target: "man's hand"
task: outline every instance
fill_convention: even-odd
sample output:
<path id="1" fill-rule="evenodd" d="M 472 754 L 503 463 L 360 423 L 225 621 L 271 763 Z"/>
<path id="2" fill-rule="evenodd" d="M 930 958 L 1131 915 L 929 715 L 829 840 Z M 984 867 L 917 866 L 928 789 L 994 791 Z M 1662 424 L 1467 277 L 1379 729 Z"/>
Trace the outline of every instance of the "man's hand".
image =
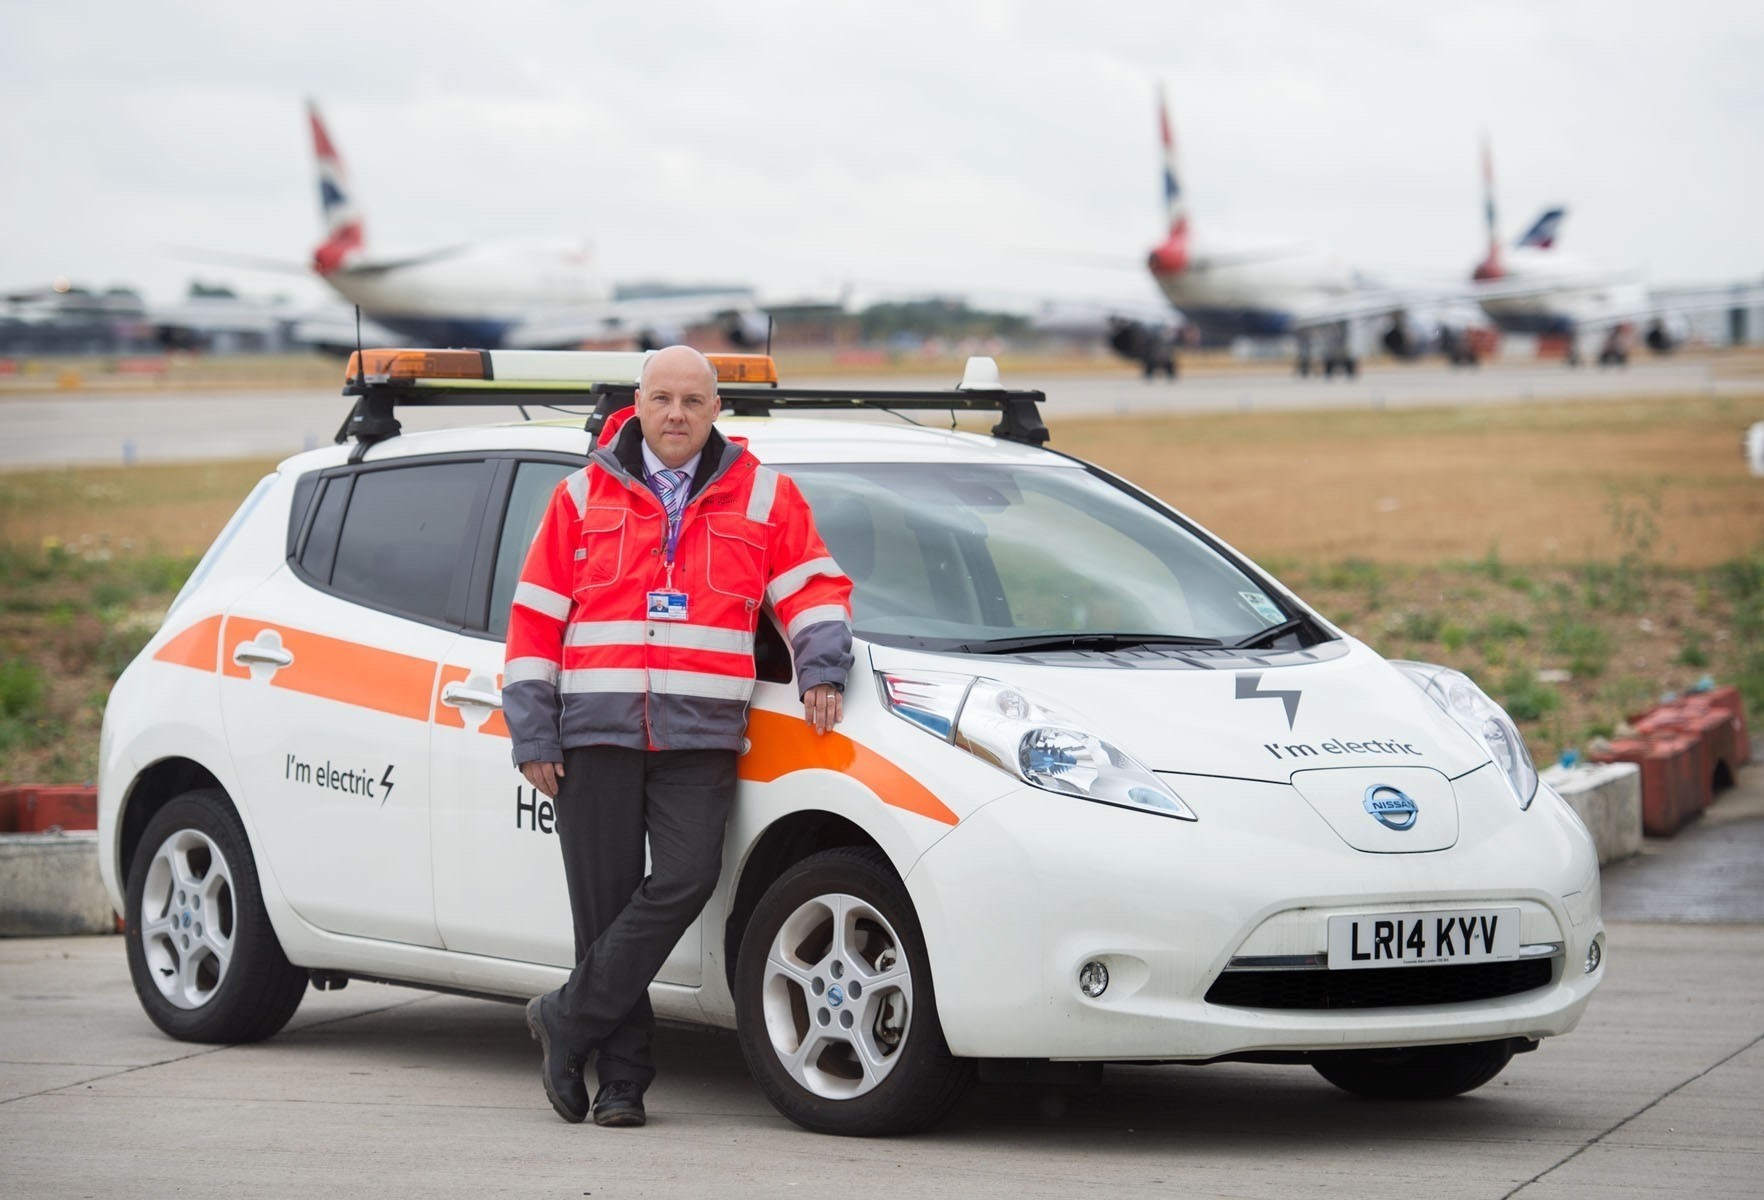
<path id="1" fill-rule="evenodd" d="M 559 781 L 565 774 L 564 765 L 560 762 L 548 762 L 535 760 L 520 764 L 520 770 L 530 785 L 548 798 L 556 799 L 559 788 Z"/>
<path id="2" fill-rule="evenodd" d="M 842 694 L 833 685 L 824 683 L 815 686 L 803 694 L 804 718 L 818 733 L 826 733 L 841 721 L 843 716 Z"/>

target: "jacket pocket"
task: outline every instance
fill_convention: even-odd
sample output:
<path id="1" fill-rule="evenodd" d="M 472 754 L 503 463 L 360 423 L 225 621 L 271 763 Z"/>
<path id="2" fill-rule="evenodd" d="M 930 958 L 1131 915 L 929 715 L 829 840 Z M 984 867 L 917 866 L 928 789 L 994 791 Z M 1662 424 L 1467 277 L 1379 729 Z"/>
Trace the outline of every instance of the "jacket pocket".
<path id="1" fill-rule="evenodd" d="M 764 567 L 768 526 L 734 513 L 712 513 L 706 519 L 708 531 L 707 579 L 712 590 L 758 604 L 763 598 L 765 582 Z"/>
<path id="2" fill-rule="evenodd" d="M 581 544 L 578 549 L 573 571 L 573 591 L 578 595 L 588 589 L 609 585 L 620 578 L 623 564 L 627 514 L 626 509 L 615 507 L 589 507 L 583 514 Z"/>

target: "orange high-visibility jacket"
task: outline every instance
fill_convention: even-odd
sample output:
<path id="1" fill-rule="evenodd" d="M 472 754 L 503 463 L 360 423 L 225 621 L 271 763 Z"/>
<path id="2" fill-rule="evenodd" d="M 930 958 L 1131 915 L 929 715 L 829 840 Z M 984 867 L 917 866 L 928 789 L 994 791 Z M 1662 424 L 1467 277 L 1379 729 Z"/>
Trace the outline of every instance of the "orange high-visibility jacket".
<path id="1" fill-rule="evenodd" d="M 507 636 L 503 702 L 515 762 L 561 761 L 563 748 L 599 744 L 641 749 L 740 748 L 754 679 L 755 633 L 762 603 L 770 605 L 791 643 L 800 691 L 828 682 L 843 688 L 851 661 L 850 584 L 816 532 L 807 503 L 791 478 L 761 465 L 743 445 L 711 432 L 682 517 L 669 588 L 665 507 L 644 482 L 639 425 L 627 409 L 608 422 L 586 467 L 560 482 L 536 533 L 513 598 Z M 648 609 L 651 594 L 666 590 L 686 593 L 686 620 L 653 619 Z"/>

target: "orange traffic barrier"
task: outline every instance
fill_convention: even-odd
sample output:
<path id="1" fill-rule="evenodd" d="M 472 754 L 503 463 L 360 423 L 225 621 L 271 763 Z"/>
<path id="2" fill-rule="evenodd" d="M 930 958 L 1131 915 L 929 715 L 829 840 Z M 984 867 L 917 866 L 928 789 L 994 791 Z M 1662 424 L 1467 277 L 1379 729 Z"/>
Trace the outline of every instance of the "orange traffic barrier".
<path id="1" fill-rule="evenodd" d="M 33 786 L 24 785 L 5 789 L 0 795 L 0 831 L 27 833 L 43 832 L 53 828 L 68 830 L 91 830 L 97 827 L 96 788 L 68 785 Z"/>
<path id="2" fill-rule="evenodd" d="M 1706 809 L 1713 801 L 1716 773 L 1726 744 L 1727 720 L 1723 714 L 1707 712 L 1698 713 L 1680 703 L 1661 706 L 1636 721 L 1637 731 L 1645 735 L 1670 734 L 1688 740 L 1689 774 L 1692 784 L 1692 793 L 1697 810 Z"/>
<path id="3" fill-rule="evenodd" d="M 1729 686 L 1701 693 L 1686 693 L 1631 719 L 1638 732 L 1644 735 L 1668 731 L 1696 738 L 1697 745 L 1693 753 L 1698 781 L 1699 804 L 1705 808 L 1712 803 L 1716 793 L 1734 784 L 1738 769 L 1750 760 L 1750 748 L 1743 715 L 1743 706 L 1736 687 Z"/>
<path id="4" fill-rule="evenodd" d="M 1725 685 L 1693 697 L 1699 702 L 1717 711 L 1721 711 L 1729 717 L 1732 755 L 1731 765 L 1736 768 L 1751 762 L 1751 746 L 1743 708 L 1743 702 L 1736 685 Z"/>
<path id="5" fill-rule="evenodd" d="M 1660 837 L 1672 836 L 1690 819 L 1701 811 L 1695 751 L 1699 741 L 1695 736 L 1663 729 L 1613 741 L 1608 747 L 1592 752 L 1588 758 L 1599 762 L 1629 762 L 1637 764 L 1641 771 L 1643 832 L 1649 836 Z"/>

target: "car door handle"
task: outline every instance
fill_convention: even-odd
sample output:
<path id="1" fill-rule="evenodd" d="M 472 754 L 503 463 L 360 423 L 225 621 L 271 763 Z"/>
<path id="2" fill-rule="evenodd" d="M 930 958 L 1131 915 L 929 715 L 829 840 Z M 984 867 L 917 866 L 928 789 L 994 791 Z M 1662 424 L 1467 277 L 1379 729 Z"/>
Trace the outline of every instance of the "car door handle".
<path id="1" fill-rule="evenodd" d="M 465 705 L 480 706 L 499 710 L 503 707 L 500 692 L 489 692 L 470 687 L 460 683 L 450 683 L 443 688 L 441 695 L 441 703 L 454 707 Z"/>
<path id="2" fill-rule="evenodd" d="M 282 667 L 291 665 L 294 660 L 293 654 L 287 650 L 254 642 L 242 642 L 233 651 L 233 661 L 239 665 L 261 664 Z"/>

